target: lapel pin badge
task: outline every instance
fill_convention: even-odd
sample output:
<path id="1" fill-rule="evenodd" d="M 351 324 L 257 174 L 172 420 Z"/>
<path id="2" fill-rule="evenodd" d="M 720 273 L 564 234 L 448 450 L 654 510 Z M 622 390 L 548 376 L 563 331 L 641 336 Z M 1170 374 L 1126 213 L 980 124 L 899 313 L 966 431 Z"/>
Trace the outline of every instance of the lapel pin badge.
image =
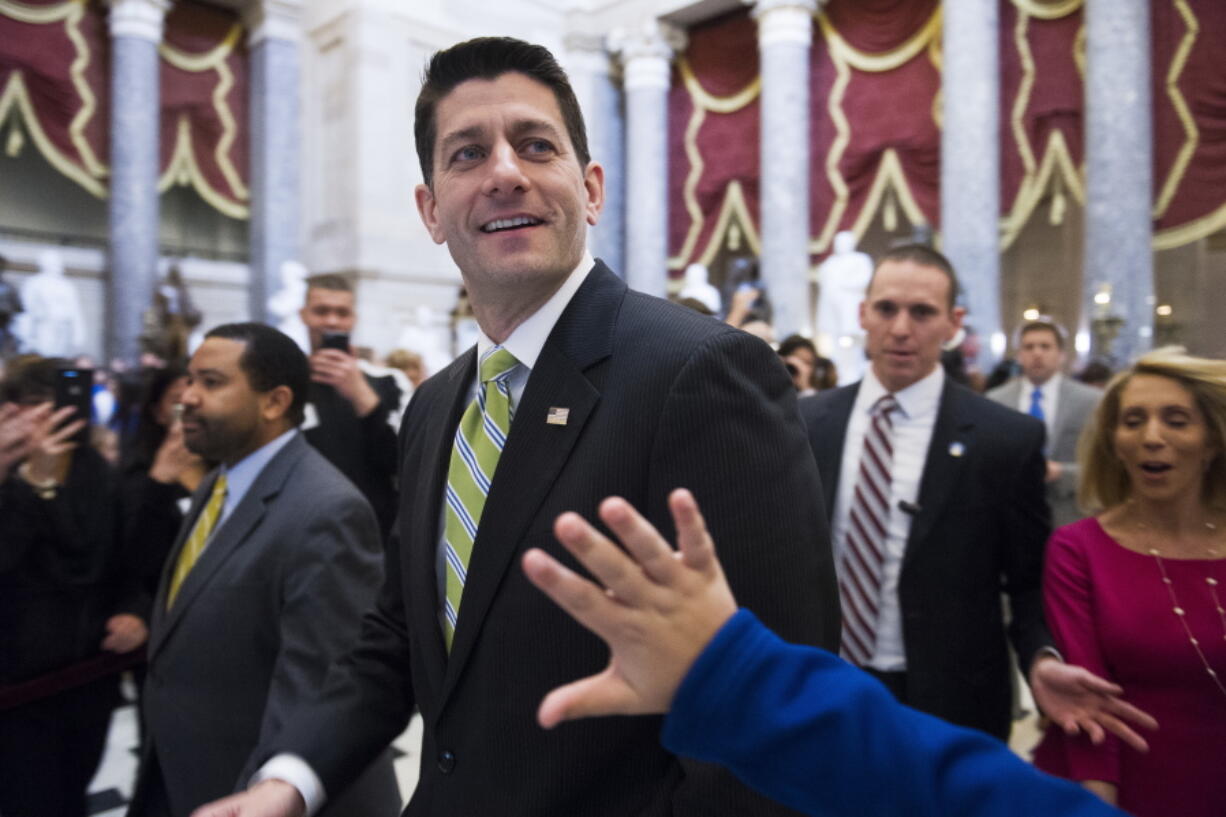
<path id="1" fill-rule="evenodd" d="M 547 414 L 546 422 L 550 425 L 558 425 L 563 426 L 567 425 L 569 414 L 569 408 L 559 407 L 550 407 Z"/>
<path id="2" fill-rule="evenodd" d="M 965 447 L 963 443 L 959 441 L 953 441 L 949 447 L 949 454 L 954 457 L 961 457 L 965 452 Z"/>

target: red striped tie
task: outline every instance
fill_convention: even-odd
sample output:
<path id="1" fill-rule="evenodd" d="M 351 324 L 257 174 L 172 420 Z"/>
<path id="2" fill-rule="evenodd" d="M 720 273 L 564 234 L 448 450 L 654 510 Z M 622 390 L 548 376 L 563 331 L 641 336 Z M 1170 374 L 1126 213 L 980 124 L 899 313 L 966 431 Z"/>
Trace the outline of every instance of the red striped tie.
<path id="1" fill-rule="evenodd" d="M 849 515 L 839 574 L 843 617 L 842 655 L 856 665 L 863 665 L 871 659 L 875 645 L 890 506 L 893 454 L 893 424 L 890 414 L 900 408 L 894 396 L 887 393 L 872 407 L 870 425 L 865 435 L 859 471 Z"/>

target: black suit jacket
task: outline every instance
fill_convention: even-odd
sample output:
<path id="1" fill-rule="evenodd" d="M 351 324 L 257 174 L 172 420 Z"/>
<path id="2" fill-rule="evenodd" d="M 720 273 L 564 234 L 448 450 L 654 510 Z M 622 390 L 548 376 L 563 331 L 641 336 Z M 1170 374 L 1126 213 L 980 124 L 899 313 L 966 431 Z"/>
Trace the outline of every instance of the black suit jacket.
<path id="1" fill-rule="evenodd" d="M 1040 590 L 1042 555 L 1051 522 L 1044 495 L 1043 425 L 1038 421 L 994 403 L 946 379 L 921 480 L 918 505 L 906 547 L 898 588 L 906 655 L 908 702 L 917 708 L 956 723 L 1008 738 L 1011 710 L 1009 667 L 1000 594 L 1006 592 L 1012 613 L 1008 632 L 1024 669 L 1038 649 L 1051 643 L 1042 616 Z M 847 427 L 859 383 L 801 400 L 801 412 L 821 475 L 826 505 L 834 512 Z"/>
<path id="2" fill-rule="evenodd" d="M 398 733 L 416 704 L 424 718 L 424 741 L 420 780 L 407 814 L 468 817 L 472 815 L 717 815 L 787 813 L 708 765 L 683 763 L 659 746 L 659 718 L 609 718 L 566 724 L 547 732 L 535 724 L 535 710 L 549 689 L 604 668 L 608 649 L 527 582 L 518 562 L 525 549 L 537 546 L 577 567 L 551 534 L 554 519 L 569 509 L 593 520 L 598 503 L 609 494 L 624 496 L 672 539 L 666 494 L 678 486 L 691 488 L 703 508 L 737 599 L 790 640 L 832 647 L 838 640 L 837 591 L 816 469 L 807 449 L 791 385 L 777 357 L 762 341 L 672 304 L 630 290 L 599 261 L 555 326 L 531 372 L 488 496 L 471 560 L 452 652 L 447 656 L 440 630 L 436 565 L 441 501 L 455 429 L 476 373 L 473 349 L 416 390 L 401 430 L 401 504 L 397 531 L 387 551 L 387 581 L 356 650 L 329 682 L 324 701 L 298 716 L 268 751 L 293 751 L 308 760 L 330 791 Z M 566 425 L 546 424 L 550 407 L 570 409 Z"/>
<path id="3" fill-rule="evenodd" d="M 375 377 L 363 374 L 368 383 L 379 397 L 379 404 L 367 416 L 359 418 L 350 402 L 329 385 L 311 382 L 307 401 L 313 406 L 318 417 L 318 424 L 303 431 L 305 438 L 355 485 L 371 505 L 378 520 L 381 534 L 386 539 L 396 516 L 396 493 L 394 481 L 397 467 L 396 454 L 396 434 L 388 421 L 389 415 L 397 410 L 400 400 L 400 390 L 391 376 Z"/>

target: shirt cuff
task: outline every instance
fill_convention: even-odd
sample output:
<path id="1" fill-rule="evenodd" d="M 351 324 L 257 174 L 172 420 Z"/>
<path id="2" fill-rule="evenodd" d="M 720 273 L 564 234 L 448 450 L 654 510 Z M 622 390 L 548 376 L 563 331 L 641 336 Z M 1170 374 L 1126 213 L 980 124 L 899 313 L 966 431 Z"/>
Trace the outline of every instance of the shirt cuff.
<path id="1" fill-rule="evenodd" d="M 326 800 L 326 795 L 322 782 L 305 760 L 295 754 L 283 753 L 272 757 L 251 777 L 249 787 L 269 779 L 279 779 L 293 786 L 303 798 L 306 808 L 306 817 L 313 817 L 323 806 Z"/>

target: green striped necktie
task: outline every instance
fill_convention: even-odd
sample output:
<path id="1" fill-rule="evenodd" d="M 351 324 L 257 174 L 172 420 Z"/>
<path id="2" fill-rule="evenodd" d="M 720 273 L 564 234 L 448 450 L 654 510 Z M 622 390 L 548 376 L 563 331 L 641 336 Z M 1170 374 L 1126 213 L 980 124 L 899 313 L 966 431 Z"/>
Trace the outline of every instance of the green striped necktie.
<path id="1" fill-rule="evenodd" d="M 494 346 L 480 361 L 478 394 L 464 412 L 457 429 L 449 466 L 445 500 L 445 563 L 444 638 L 449 652 L 453 641 L 467 571 L 487 495 L 511 425 L 512 412 L 508 378 L 518 362 L 512 354 L 500 346 Z"/>

